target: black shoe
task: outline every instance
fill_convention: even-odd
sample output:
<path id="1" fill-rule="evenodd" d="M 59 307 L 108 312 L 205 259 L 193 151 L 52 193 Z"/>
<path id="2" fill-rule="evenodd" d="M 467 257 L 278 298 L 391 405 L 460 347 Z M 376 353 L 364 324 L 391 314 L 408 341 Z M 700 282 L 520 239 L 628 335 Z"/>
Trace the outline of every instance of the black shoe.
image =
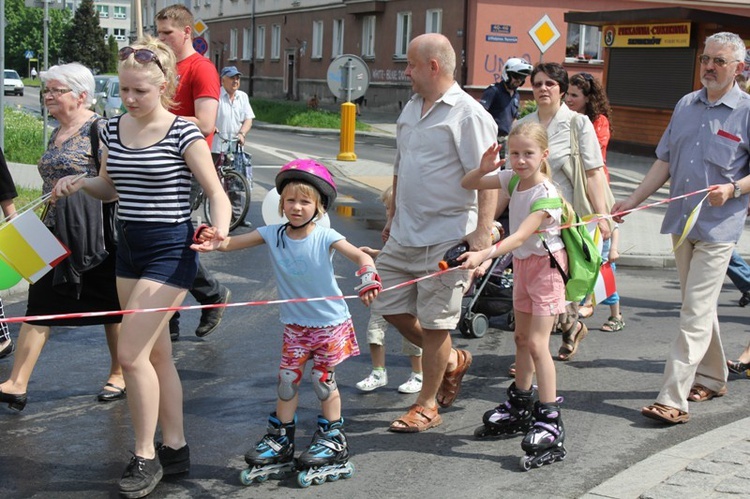
<path id="1" fill-rule="evenodd" d="M 190 466 L 190 454 L 189 447 L 187 444 L 181 448 L 176 450 L 164 445 L 160 442 L 156 442 L 156 447 L 163 470 L 164 475 L 170 475 L 189 472 Z"/>
<path id="2" fill-rule="evenodd" d="M 174 342 L 179 340 L 180 333 L 179 328 L 179 317 L 173 316 L 169 322 L 169 327 L 170 341 Z"/>
<path id="3" fill-rule="evenodd" d="M 4 393 L 0 390 L 0 403 L 7 403 L 9 408 L 20 412 L 24 409 L 27 403 L 27 393 L 19 394 L 14 394 Z"/>
<path id="4" fill-rule="evenodd" d="M 199 325 L 194 333 L 199 337 L 204 337 L 214 332 L 219 325 L 225 311 L 225 307 L 216 307 L 218 308 L 203 309 L 201 316 Z M 231 291 L 224 286 L 223 291 L 220 295 L 221 299 L 216 303 L 221 303 L 225 304 L 229 302 L 231 298 Z"/>
<path id="5" fill-rule="evenodd" d="M 163 476 L 163 472 L 162 467 L 157 456 L 150 460 L 134 455 L 131 459 L 119 483 L 119 491 L 121 495 L 127 498 L 140 498 L 145 496 L 152 492 Z"/>
<path id="6" fill-rule="evenodd" d="M 750 364 L 747 364 L 740 361 L 727 360 L 728 370 L 736 374 L 746 374 L 746 371 L 750 370 Z"/>
<path id="7" fill-rule="evenodd" d="M 750 292 L 743 292 L 741 298 L 740 298 L 738 303 L 740 307 L 744 307 L 749 304 L 750 304 Z"/>
<path id="8" fill-rule="evenodd" d="M 11 341 L 13 340 L 8 340 L 8 342 L 6 346 L 0 350 L 0 359 L 4 358 L 10 355 L 14 352 L 15 348 L 15 344 Z"/>
<path id="9" fill-rule="evenodd" d="M 97 396 L 97 400 L 101 402 L 108 402 L 123 399 L 126 397 L 126 389 L 115 385 L 109 382 L 105 384 L 105 388 L 103 388 Z M 114 390 L 107 390 L 106 387 L 114 388 Z"/>

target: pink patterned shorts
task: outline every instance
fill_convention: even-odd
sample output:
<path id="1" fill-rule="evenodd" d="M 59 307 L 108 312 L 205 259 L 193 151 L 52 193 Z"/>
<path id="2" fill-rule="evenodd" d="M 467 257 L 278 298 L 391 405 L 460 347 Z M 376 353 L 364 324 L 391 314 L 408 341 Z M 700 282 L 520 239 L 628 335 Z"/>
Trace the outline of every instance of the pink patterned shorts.
<path id="1" fill-rule="evenodd" d="M 280 369 L 301 370 L 311 357 L 315 366 L 330 368 L 339 364 L 349 357 L 359 355 L 360 351 L 351 319 L 348 319 L 342 323 L 334 326 L 319 327 L 308 327 L 292 324 L 286 324 L 284 330 L 284 336 Z"/>

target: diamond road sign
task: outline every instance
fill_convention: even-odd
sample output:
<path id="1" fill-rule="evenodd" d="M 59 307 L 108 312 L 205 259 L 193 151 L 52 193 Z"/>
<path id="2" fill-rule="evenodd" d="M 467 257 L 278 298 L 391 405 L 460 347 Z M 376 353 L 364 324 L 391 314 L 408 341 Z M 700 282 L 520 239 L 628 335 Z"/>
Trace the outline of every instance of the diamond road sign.
<path id="1" fill-rule="evenodd" d="M 528 32 L 530 36 L 542 53 L 546 52 L 552 45 L 556 41 L 561 37 L 560 33 L 551 20 L 548 15 L 544 15 Z"/>

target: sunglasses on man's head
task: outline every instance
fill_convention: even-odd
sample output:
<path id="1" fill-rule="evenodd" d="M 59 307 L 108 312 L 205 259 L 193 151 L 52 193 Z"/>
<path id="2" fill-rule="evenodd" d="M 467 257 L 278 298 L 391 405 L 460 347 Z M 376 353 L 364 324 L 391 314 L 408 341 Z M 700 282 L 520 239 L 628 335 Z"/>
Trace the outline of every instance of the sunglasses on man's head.
<path id="1" fill-rule="evenodd" d="M 154 62 L 162 72 L 162 73 L 166 75 L 166 73 L 156 54 L 151 50 L 143 48 L 137 49 L 128 46 L 119 50 L 118 55 L 120 61 L 124 61 L 132 54 L 135 61 L 141 64 L 146 64 L 152 62 Z"/>

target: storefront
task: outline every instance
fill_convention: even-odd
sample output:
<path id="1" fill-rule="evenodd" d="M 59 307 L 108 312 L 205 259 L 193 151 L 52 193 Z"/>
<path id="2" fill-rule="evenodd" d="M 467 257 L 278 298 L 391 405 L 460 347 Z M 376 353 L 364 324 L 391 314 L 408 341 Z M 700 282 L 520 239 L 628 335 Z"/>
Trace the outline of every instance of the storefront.
<path id="1" fill-rule="evenodd" d="M 565 22 L 598 27 L 602 33 L 604 69 L 603 80 L 613 111 L 612 123 L 614 131 L 612 147 L 627 151 L 652 153 L 671 117 L 674 106 L 683 95 L 701 87 L 697 56 L 702 53 L 706 37 L 721 31 L 735 32 L 745 39 L 750 39 L 750 17 L 688 8 L 663 8 L 621 11 L 587 12 L 569 12 L 565 14 Z"/>

